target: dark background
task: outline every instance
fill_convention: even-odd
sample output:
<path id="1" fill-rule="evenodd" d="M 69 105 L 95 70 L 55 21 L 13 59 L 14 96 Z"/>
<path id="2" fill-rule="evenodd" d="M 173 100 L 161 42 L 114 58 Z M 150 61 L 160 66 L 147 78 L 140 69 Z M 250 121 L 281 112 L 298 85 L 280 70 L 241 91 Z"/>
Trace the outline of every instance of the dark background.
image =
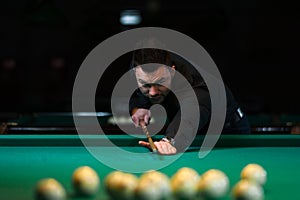
<path id="1" fill-rule="evenodd" d="M 300 28 L 299 6 L 287 1 L 275 2 L 268 0 L 207 0 L 203 1 L 195 0 L 190 1 L 124 0 L 113 0 L 109 1 L 93 0 L 6 0 L 0 2 L 0 112 L 60 112 L 71 111 L 71 100 L 73 81 L 82 62 L 89 52 L 106 38 L 132 27 L 124 27 L 119 23 L 120 11 L 127 9 L 139 9 L 142 14 L 142 22 L 138 27 L 149 26 L 164 27 L 179 31 L 193 38 L 205 48 L 216 63 L 226 84 L 230 87 L 237 98 L 243 105 L 245 112 L 251 114 L 300 114 L 299 76 Z M 104 87 L 109 88 L 110 80 L 118 78 L 118 72 L 122 72 L 123 68 L 113 73 L 106 73 L 106 77 L 102 77 Z M 109 102 L 109 96 L 102 95 L 103 111 L 108 108 L 105 102 Z M 128 61 L 125 57 L 123 60 L 116 62 L 116 66 L 127 67 Z"/>

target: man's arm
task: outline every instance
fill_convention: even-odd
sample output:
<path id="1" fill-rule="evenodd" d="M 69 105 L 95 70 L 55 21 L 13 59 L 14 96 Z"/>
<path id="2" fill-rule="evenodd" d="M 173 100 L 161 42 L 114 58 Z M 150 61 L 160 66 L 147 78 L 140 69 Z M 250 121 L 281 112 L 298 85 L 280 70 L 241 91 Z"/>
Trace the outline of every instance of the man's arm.
<path id="1" fill-rule="evenodd" d="M 209 120 L 210 116 L 210 100 L 208 91 L 204 88 L 196 88 L 194 93 L 191 92 L 183 94 L 184 96 L 183 100 L 181 103 L 181 110 L 185 110 L 185 112 L 178 111 L 175 116 L 169 124 L 165 134 L 165 138 L 162 140 L 154 143 L 157 149 L 160 154 L 170 155 L 178 153 L 183 151 L 190 146 L 194 139 L 197 133 L 197 131 L 205 126 Z M 149 142 L 141 141 L 140 140 L 139 144 L 144 146 L 150 148 Z M 193 98 L 196 93 L 197 100 L 195 103 L 195 98 Z M 199 108 L 200 112 L 194 109 Z"/>
<path id="2" fill-rule="evenodd" d="M 165 134 L 167 138 L 174 138 L 174 145 L 177 151 L 182 151 L 186 149 L 190 145 L 194 139 L 197 133 L 197 131 L 202 129 L 206 125 L 210 118 L 210 113 L 211 107 L 210 96 L 208 91 L 206 88 L 198 87 L 193 89 L 195 93 L 198 101 L 196 103 L 192 98 L 193 93 L 184 94 L 184 98 L 185 97 L 181 103 L 180 108 L 182 111 L 178 111 L 175 116 L 169 124 Z M 195 110 L 198 106 L 199 111 Z M 180 124 L 180 129 L 178 128 Z M 198 119 L 198 121 L 194 121 Z M 197 103 L 197 105 L 194 104 Z M 199 115 L 200 112 L 200 117 Z"/>

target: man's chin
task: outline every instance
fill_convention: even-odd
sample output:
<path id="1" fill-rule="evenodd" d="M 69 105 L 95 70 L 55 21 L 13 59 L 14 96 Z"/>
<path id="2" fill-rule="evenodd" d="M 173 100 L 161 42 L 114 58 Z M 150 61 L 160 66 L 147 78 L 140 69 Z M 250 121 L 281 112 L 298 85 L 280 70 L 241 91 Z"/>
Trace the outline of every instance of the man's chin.
<path id="1" fill-rule="evenodd" d="M 164 98 L 150 98 L 150 102 L 153 104 L 159 104 L 163 102 Z"/>

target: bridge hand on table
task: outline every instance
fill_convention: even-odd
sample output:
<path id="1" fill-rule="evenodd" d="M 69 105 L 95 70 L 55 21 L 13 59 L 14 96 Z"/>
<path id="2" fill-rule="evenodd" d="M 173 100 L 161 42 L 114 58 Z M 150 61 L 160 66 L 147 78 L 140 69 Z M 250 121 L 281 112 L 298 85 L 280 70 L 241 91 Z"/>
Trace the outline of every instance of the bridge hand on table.
<path id="1" fill-rule="evenodd" d="M 177 151 L 175 147 L 171 144 L 167 142 L 163 141 L 157 141 L 155 142 L 154 143 L 154 144 L 156 148 L 158 153 L 164 155 L 172 155 L 177 153 Z M 148 148 L 151 149 L 151 147 L 149 143 L 150 142 L 140 141 L 139 142 L 140 145 Z"/>

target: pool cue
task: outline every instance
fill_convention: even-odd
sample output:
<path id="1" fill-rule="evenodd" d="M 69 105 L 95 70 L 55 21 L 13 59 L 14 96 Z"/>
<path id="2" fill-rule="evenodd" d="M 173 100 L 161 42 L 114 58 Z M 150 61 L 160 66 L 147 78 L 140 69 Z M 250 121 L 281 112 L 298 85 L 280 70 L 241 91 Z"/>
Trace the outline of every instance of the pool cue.
<path id="1" fill-rule="evenodd" d="M 144 121 L 141 120 L 140 123 L 141 126 L 143 131 L 146 135 L 151 148 L 154 153 L 157 153 L 157 148 L 156 148 L 152 139 L 146 126 Z"/>

